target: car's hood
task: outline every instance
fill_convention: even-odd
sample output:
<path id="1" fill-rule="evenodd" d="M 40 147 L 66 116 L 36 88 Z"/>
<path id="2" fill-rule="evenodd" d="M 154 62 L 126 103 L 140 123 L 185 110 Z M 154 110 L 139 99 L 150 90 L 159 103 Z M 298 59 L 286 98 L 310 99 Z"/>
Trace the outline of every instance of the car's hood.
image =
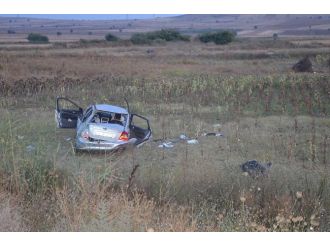
<path id="1" fill-rule="evenodd" d="M 119 138 L 121 134 L 124 130 L 124 126 L 119 125 L 119 124 L 99 123 L 90 123 L 88 127 L 89 132 L 89 136 L 92 138 L 97 139 L 108 141 L 118 141 Z"/>

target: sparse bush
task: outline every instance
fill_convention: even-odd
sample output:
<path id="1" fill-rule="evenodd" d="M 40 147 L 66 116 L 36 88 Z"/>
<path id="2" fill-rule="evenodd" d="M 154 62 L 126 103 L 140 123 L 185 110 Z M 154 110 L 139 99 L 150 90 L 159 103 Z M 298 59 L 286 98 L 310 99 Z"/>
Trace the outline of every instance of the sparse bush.
<path id="1" fill-rule="evenodd" d="M 7 33 L 10 34 L 14 34 L 17 33 L 13 30 L 8 30 Z"/>
<path id="2" fill-rule="evenodd" d="M 49 41 L 49 40 L 47 36 L 36 33 L 30 33 L 27 38 L 29 42 L 34 43 L 48 43 Z"/>
<path id="3" fill-rule="evenodd" d="M 211 32 L 202 34 L 198 37 L 200 41 L 204 43 L 213 42 L 216 44 L 222 44 L 220 45 L 227 44 L 233 41 L 235 36 L 235 33 L 228 31 L 222 31 L 220 32 Z"/>
<path id="4" fill-rule="evenodd" d="M 276 33 L 274 33 L 273 36 L 272 36 L 274 41 L 276 41 L 278 38 L 278 34 Z"/>
<path id="5" fill-rule="evenodd" d="M 114 42 L 119 40 L 120 39 L 116 36 L 110 33 L 108 33 L 105 37 L 106 40 L 110 42 Z"/>
<path id="6" fill-rule="evenodd" d="M 60 32 L 55 33 L 58 35 L 56 36 L 59 36 L 63 34 Z"/>

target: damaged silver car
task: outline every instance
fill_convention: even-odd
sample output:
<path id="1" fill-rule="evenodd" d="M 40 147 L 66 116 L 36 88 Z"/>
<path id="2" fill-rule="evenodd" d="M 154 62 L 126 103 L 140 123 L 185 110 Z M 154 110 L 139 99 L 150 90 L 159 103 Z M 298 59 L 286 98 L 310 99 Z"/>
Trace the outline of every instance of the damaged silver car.
<path id="1" fill-rule="evenodd" d="M 148 119 L 137 114 L 130 113 L 127 101 L 127 109 L 117 106 L 105 104 L 93 104 L 89 106 L 84 110 L 70 99 L 62 97 L 57 97 L 56 102 L 55 118 L 58 128 L 75 128 L 76 130 L 75 146 L 76 150 L 114 150 L 124 148 L 131 145 L 140 146 L 151 138 L 152 133 Z"/>

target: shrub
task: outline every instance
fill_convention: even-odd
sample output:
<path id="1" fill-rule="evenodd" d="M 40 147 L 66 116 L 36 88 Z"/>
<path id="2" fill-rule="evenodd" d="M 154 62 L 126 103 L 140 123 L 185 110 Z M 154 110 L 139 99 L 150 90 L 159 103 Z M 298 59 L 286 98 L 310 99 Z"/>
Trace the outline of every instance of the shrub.
<path id="1" fill-rule="evenodd" d="M 225 31 L 221 33 L 216 33 L 215 35 L 214 42 L 217 44 L 227 44 L 233 41 L 235 36 L 232 32 L 226 31 Z"/>
<path id="2" fill-rule="evenodd" d="M 275 42 L 278 38 L 278 35 L 279 34 L 275 33 L 273 35 L 273 39 Z"/>
<path id="3" fill-rule="evenodd" d="M 27 38 L 29 42 L 34 43 L 48 43 L 49 41 L 48 37 L 37 33 L 30 33 Z"/>
<path id="4" fill-rule="evenodd" d="M 8 30 L 7 33 L 10 34 L 14 34 L 17 33 L 13 30 Z"/>
<path id="5" fill-rule="evenodd" d="M 157 40 L 172 41 L 190 41 L 190 37 L 185 35 L 183 35 L 179 32 L 175 30 L 169 29 L 162 29 L 162 30 L 144 33 L 137 33 L 131 36 L 131 42 L 134 44 L 149 44 L 153 41 Z"/>
<path id="6" fill-rule="evenodd" d="M 120 39 L 114 35 L 110 33 L 108 33 L 105 37 L 106 40 L 112 42 L 118 41 Z"/>
<path id="7" fill-rule="evenodd" d="M 222 44 L 227 44 L 233 41 L 235 36 L 235 33 L 228 31 L 223 31 L 219 32 L 210 32 L 202 34 L 199 36 L 199 40 L 204 43 L 213 42 L 216 44 L 219 44 L 224 45 Z"/>
<path id="8" fill-rule="evenodd" d="M 55 33 L 58 35 L 56 36 L 59 36 L 63 34 L 60 32 Z"/>
<path id="9" fill-rule="evenodd" d="M 134 44 L 150 44 L 151 42 L 152 41 L 148 38 L 147 34 L 143 33 L 135 33 L 137 34 L 133 34 L 131 38 L 131 42 Z"/>

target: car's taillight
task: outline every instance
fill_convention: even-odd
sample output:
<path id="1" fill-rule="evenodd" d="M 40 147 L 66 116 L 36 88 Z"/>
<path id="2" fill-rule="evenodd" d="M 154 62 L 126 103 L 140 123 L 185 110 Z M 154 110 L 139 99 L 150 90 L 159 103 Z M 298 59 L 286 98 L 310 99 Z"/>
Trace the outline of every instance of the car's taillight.
<path id="1" fill-rule="evenodd" d="M 124 131 L 123 131 L 120 136 L 119 139 L 120 140 L 124 141 L 128 141 L 129 140 L 128 135 L 128 133 Z"/>
<path id="2" fill-rule="evenodd" d="M 89 133 L 88 130 L 84 130 L 81 134 L 82 138 L 86 139 L 87 141 L 89 137 Z"/>

